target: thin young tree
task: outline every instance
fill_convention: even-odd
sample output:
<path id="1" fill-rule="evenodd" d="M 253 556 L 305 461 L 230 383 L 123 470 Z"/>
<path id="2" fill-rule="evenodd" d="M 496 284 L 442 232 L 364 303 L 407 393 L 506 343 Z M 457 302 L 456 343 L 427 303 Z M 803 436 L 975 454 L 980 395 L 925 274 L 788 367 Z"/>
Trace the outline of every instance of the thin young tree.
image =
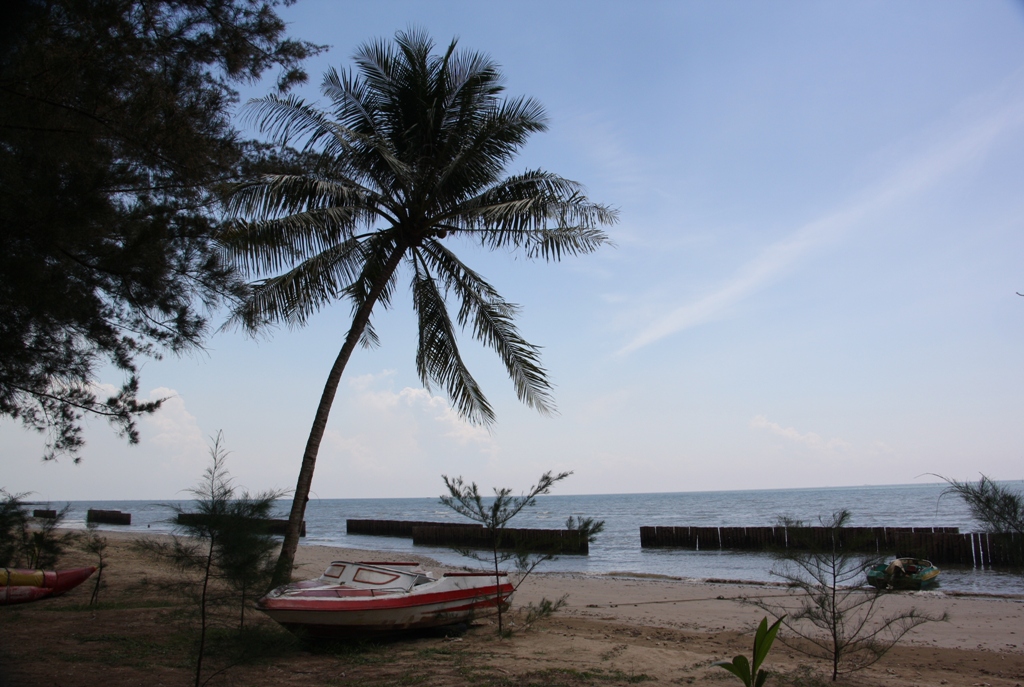
<path id="1" fill-rule="evenodd" d="M 424 386 L 443 388 L 459 414 L 473 423 L 492 424 L 496 414 L 458 351 L 457 329 L 466 330 L 500 357 L 521 401 L 545 414 L 553 409 L 550 385 L 537 348 L 521 336 L 514 322 L 518 308 L 457 257 L 447 244 L 459 239 L 492 250 L 516 251 L 528 258 L 550 261 L 593 252 L 609 240 L 601 226 L 616 222 L 616 210 L 588 200 L 581 184 L 539 169 L 506 176 L 506 169 L 531 134 L 547 129 L 542 105 L 529 98 L 506 99 L 499 66 L 484 54 L 458 50 L 455 40 L 439 55 L 432 40 L 422 31 L 398 32 L 394 42 L 376 40 L 356 49 L 354 70 L 328 70 L 321 86 L 332 107 L 326 112 L 294 96 L 273 95 L 250 103 L 249 112 L 273 141 L 294 151 L 306 164 L 300 172 L 264 176 L 237 187 L 227 202 L 238 221 L 223 238 L 234 263 L 254 281 L 252 295 L 235 313 L 235 320 L 252 332 L 274 324 L 302 325 L 318 310 L 339 299 L 351 301 L 353 321 L 328 375 L 302 457 L 285 539 L 275 573 L 275 584 L 289 580 L 319 448 L 342 374 L 357 344 L 379 344 L 370 319 L 375 306 L 390 307 L 401 266 L 411 275 L 413 308 L 418 318 L 417 371 Z M 452 317 L 449 298 L 459 306 Z"/>
<path id="2" fill-rule="evenodd" d="M 482 525 L 485 529 L 489 550 L 486 557 L 482 557 L 469 550 L 459 550 L 463 554 L 493 566 L 496 589 L 500 587 L 501 565 L 513 560 L 520 575 L 516 587 L 541 563 L 554 557 L 554 553 L 546 552 L 532 554 L 513 545 L 506 536 L 506 530 L 510 521 L 526 509 L 534 506 L 538 496 L 548 494 L 554 485 L 572 474 L 566 471 L 553 476 L 549 470 L 524 494 L 515 497 L 510 488 L 494 488 L 494 497 L 483 497 L 476 483 L 466 484 L 461 477 L 452 478 L 441 476 L 449 493 L 440 497 L 441 503 L 463 516 Z M 588 518 L 570 516 L 566 524 L 568 529 L 576 530 L 590 542 L 604 529 L 604 522 Z M 505 603 L 497 591 L 495 601 L 498 614 L 498 634 L 504 634 L 503 619 Z M 556 609 L 564 602 L 564 598 L 553 603 L 543 599 L 540 608 L 544 615 Z"/>
<path id="3" fill-rule="evenodd" d="M 98 605 L 100 591 L 103 586 L 102 577 L 104 571 L 108 565 L 106 555 L 106 551 L 109 544 L 107 539 L 97 533 L 94 523 L 87 524 L 88 532 L 81 544 L 83 550 L 96 556 L 98 561 L 96 566 L 97 572 L 92 592 L 90 598 L 89 605 L 94 606 Z"/>
<path id="4" fill-rule="evenodd" d="M 169 560 L 193 578 L 187 581 L 195 595 L 199 618 L 199 636 L 194 681 L 195 687 L 205 684 L 202 677 L 208 631 L 213 607 L 224 600 L 215 587 L 225 582 L 241 594 L 241 622 L 244 623 L 244 607 L 247 592 L 252 586 L 252 576 L 269 568 L 269 560 L 273 547 L 266 525 L 275 502 L 282 492 L 268 491 L 253 495 L 246 492 L 239 494 L 226 467 L 227 452 L 224 447 L 222 433 L 218 432 L 210 449 L 211 461 L 197 485 L 189 490 L 193 497 L 191 517 L 177 525 L 184 537 L 175 535 L 170 542 L 141 541 L 136 544 L 144 550 Z M 184 507 L 173 506 L 178 514 L 187 513 Z"/>
<path id="5" fill-rule="evenodd" d="M 783 579 L 794 592 L 780 601 L 778 597 L 753 599 L 752 603 L 779 618 L 789 634 L 780 635 L 780 642 L 811 657 L 829 660 L 832 681 L 836 681 L 839 674 L 857 671 L 877 662 L 910 631 L 925 622 L 945 620 L 947 616 L 935 617 L 920 613 L 916 608 L 885 614 L 879 604 L 886 591 L 864 588 L 866 571 L 877 561 L 856 551 L 859 547 L 846 548 L 842 531 L 852 517 L 849 511 L 842 509 L 819 521 L 827 531 L 827 546 L 816 550 L 786 552 L 783 556 L 783 568 L 771 572 Z"/>

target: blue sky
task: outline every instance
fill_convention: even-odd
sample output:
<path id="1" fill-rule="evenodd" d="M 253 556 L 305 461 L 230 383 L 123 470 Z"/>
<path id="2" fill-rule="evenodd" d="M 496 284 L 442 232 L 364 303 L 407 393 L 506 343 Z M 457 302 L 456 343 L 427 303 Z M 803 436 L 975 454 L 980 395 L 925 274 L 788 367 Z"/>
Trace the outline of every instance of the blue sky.
<path id="1" fill-rule="evenodd" d="M 558 264 L 534 263 L 456 243 L 453 247 L 522 309 L 520 330 L 540 346 L 555 386 L 559 415 L 544 418 L 519 404 L 495 357 L 466 338 L 463 349 L 499 416 L 491 431 L 467 426 L 455 417 L 443 396 L 431 396 L 419 386 L 414 367 L 414 328 L 405 280 L 391 310 L 375 314 L 382 347 L 357 351 L 343 380 L 318 463 L 313 493 L 320 497 L 437 496 L 443 473 L 491 486 L 527 487 L 546 469 L 575 471 L 559 493 L 615 493 L 831 486 L 935 481 L 928 473 L 964 478 L 1022 479 L 1024 469 L 1024 282 L 1024 4 L 1007 2 L 568 2 L 301 2 L 284 11 L 293 35 L 333 47 L 309 64 L 310 84 L 301 92 L 314 100 L 325 68 L 348 65 L 355 46 L 411 26 L 425 28 L 442 47 L 456 35 L 462 47 L 488 53 L 503 66 L 509 95 L 531 95 L 547 107 L 550 131 L 534 136 L 509 171 L 541 167 L 586 184 L 591 197 L 621 210 L 612 248 Z M 174 498 L 197 480 L 206 464 L 209 436 L 223 429 L 236 481 L 249 489 L 291 488 L 323 381 L 348 327 L 349 307 L 342 304 L 315 317 L 308 327 L 255 341 L 234 330 L 216 334 L 201 355 L 146 363 L 142 378 L 146 394 L 172 397 L 158 414 L 141 422 L 142 445 L 127 448 L 100 422 L 90 424 L 82 463 L 41 464 L 42 439 L 10 422 L 0 424 L 4 469 L 0 485 L 41 499 Z"/>

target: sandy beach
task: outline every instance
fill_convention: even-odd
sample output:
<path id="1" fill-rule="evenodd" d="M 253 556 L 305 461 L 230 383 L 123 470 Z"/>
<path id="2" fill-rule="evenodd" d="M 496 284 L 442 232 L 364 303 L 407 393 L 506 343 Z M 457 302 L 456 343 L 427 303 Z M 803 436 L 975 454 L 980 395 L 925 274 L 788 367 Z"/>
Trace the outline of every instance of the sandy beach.
<path id="1" fill-rule="evenodd" d="M 789 592 L 782 586 L 689 581 L 626 574 L 582 575 L 536 572 L 516 591 L 515 606 L 568 595 L 566 605 L 554 616 L 499 641 L 492 619 L 484 619 L 456 638 L 433 632 L 374 645 L 370 662 L 358 650 L 324 655 L 298 647 L 255 665 L 238 665 L 209 684 L 406 684 L 450 685 L 475 684 L 730 684 L 735 679 L 710 663 L 749 651 L 753 630 L 765 613 L 748 603 L 748 599 L 773 597 L 784 602 Z M 179 656 L 167 666 L 153 658 L 152 665 L 126 660 L 112 662 L 102 646 L 117 637 L 158 638 L 179 614 L 162 596 L 160 581 L 174 577 L 173 571 L 137 553 L 129 544 L 139 535 L 103 533 L 110 542 L 103 600 L 135 600 L 127 606 L 88 611 L 89 583 L 60 599 L 0 609 L 5 638 L 0 651 L 0 686 L 182 684 L 189 682 L 187 661 Z M 948 621 L 928 623 L 916 629 L 874 666 L 839 679 L 844 685 L 981 685 L 1018 687 L 1024 683 L 1024 599 L 929 592 L 891 594 L 882 600 L 883 614 L 912 607 L 932 616 L 948 615 Z M 823 685 L 827 665 L 779 642 L 766 662 L 777 674 L 768 684 Z M 375 552 L 316 546 L 301 546 L 295 578 L 317 577 L 331 560 L 380 558 Z M 71 553 L 64 565 L 90 564 L 85 553 Z M 429 569 L 445 570 L 430 559 L 420 558 Z M 41 634 L 52 640 L 40 644 Z"/>

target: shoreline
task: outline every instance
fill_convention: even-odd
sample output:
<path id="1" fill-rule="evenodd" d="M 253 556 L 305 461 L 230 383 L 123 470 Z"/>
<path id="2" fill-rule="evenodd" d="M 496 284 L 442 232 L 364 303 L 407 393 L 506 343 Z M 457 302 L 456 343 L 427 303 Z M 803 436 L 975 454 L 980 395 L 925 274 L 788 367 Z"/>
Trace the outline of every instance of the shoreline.
<path id="1" fill-rule="evenodd" d="M 416 560 L 433 569 L 442 570 L 477 570 L 471 565 L 458 565 L 441 562 L 427 554 L 412 552 L 397 552 L 369 548 L 336 546 L 327 544 L 308 544 L 300 541 L 296 556 L 296 570 L 293 574 L 293 579 L 307 579 L 303 575 L 310 577 L 318 576 L 332 560 L 330 556 L 369 559 Z M 784 582 L 712 577 L 705 578 L 678 576 L 656 573 L 622 570 L 599 572 L 567 571 L 544 571 L 543 566 L 533 575 L 562 576 L 573 579 L 619 579 L 658 580 L 691 584 L 707 584 L 759 588 L 785 588 L 788 584 Z M 947 597 L 964 598 L 1024 600 L 1024 593 L 1006 593 L 942 589 L 941 585 L 937 590 L 925 590 L 926 594 L 937 593 Z M 135 538 L 174 536 L 172 531 L 148 531 L 96 530 L 100 535 L 114 539 L 129 540 Z M 321 565 L 320 569 L 314 569 L 316 565 Z M 305 549 L 307 554 L 301 555 Z"/>
<path id="2" fill-rule="evenodd" d="M 655 628 L 677 629 L 694 632 L 750 632 L 766 613 L 748 603 L 747 599 L 792 596 L 783 583 L 756 583 L 719 580 L 695 580 L 654 577 L 649 574 L 629 574 L 544 572 L 542 568 L 529 576 L 517 591 L 514 603 L 518 606 L 539 602 L 543 598 L 554 600 L 568 593 L 567 603 L 557 616 L 606 621 Z M 978 649 L 986 651 L 1024 654 L 1024 597 L 936 591 L 898 592 L 882 598 L 880 605 L 883 613 L 901 611 L 913 607 L 931 616 L 951 615 L 948 621 L 926 623 L 906 636 L 900 644 L 955 649 Z M 317 545 L 299 545 L 293 579 L 305 579 L 318 576 L 334 560 L 357 560 L 380 559 L 384 552 Z M 401 554 L 400 558 L 419 561 L 431 569 L 443 571 L 460 568 L 441 564 L 426 556 Z"/>

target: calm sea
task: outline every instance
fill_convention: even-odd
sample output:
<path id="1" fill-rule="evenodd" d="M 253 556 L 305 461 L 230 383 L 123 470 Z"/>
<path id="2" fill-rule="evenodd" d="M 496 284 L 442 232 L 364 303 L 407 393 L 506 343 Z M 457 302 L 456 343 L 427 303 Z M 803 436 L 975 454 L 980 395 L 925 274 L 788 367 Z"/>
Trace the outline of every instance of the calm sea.
<path id="1" fill-rule="evenodd" d="M 770 555 L 732 552 L 640 549 L 640 526 L 763 526 L 775 524 L 780 515 L 814 524 L 818 517 L 844 507 L 852 512 L 854 526 L 957 526 L 962 532 L 981 531 L 959 498 L 943 494 L 945 484 L 925 484 L 839 488 L 603 495 L 552 495 L 539 498 L 535 508 L 522 512 L 512 526 L 558 528 L 571 515 L 604 519 L 607 527 L 585 556 L 565 556 L 545 564 L 541 570 L 597 574 L 613 572 L 649 573 L 696 579 L 719 578 L 734 580 L 771 581 L 775 563 Z M 402 553 L 415 552 L 455 565 L 474 565 L 449 549 L 413 546 L 409 539 L 345 534 L 345 519 L 398 519 L 460 522 L 464 519 L 442 506 L 436 498 L 408 499 L 327 499 L 310 501 L 307 511 L 307 544 L 319 544 Z M 104 526 L 108 529 L 171 531 L 173 514 L 167 503 L 140 501 L 72 502 L 68 525 L 83 527 L 87 508 L 115 509 L 132 513 L 134 523 L 129 527 Z M 941 578 L 941 589 L 996 594 L 1024 594 L 1024 575 L 985 568 L 957 568 L 945 566 Z M 1024 482 L 1004 482 L 1008 486 L 1024 492 Z M 281 501 L 279 517 L 285 517 L 290 503 Z"/>

